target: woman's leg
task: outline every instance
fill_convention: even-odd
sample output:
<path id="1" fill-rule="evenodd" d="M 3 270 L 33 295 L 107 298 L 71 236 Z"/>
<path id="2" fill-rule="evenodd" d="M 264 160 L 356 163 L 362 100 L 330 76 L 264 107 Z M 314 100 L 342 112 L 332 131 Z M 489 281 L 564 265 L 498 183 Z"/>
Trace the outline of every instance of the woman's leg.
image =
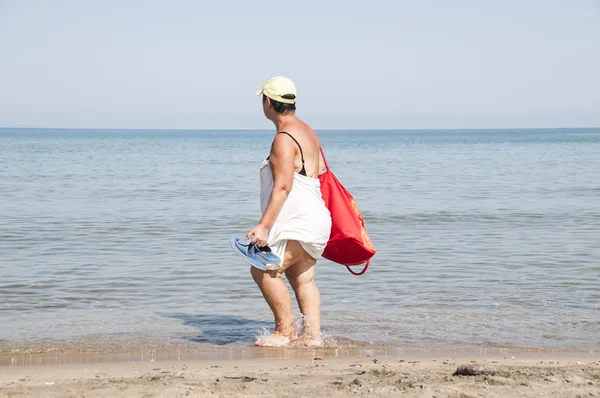
<path id="1" fill-rule="evenodd" d="M 251 274 L 254 280 L 257 284 L 274 315 L 275 321 L 275 330 L 274 335 L 281 336 L 289 339 L 293 338 L 294 326 L 294 319 L 292 311 L 292 307 L 291 298 L 287 287 L 281 278 L 281 273 L 277 272 L 262 271 L 251 266 Z"/>
<path id="2" fill-rule="evenodd" d="M 318 288 L 314 279 L 315 272 L 316 260 L 306 253 L 298 242 L 294 242 L 301 248 L 303 254 L 299 261 L 288 268 L 285 272 L 287 278 L 295 293 L 300 310 L 304 317 L 304 323 L 301 337 L 309 344 L 318 344 L 320 335 L 320 326 L 321 304 L 320 293 Z"/>
<path id="3" fill-rule="evenodd" d="M 296 338 L 295 326 L 291 299 L 288 288 L 281 277 L 283 273 L 300 259 L 304 251 L 297 241 L 288 241 L 286 246 L 283 265 L 280 269 L 273 271 L 262 271 L 252 266 L 251 273 L 273 313 L 275 320 L 275 331 L 271 337 L 267 337 L 257 342 L 257 345 L 280 345 L 288 343 Z M 302 251 L 298 251 L 298 246 Z"/>

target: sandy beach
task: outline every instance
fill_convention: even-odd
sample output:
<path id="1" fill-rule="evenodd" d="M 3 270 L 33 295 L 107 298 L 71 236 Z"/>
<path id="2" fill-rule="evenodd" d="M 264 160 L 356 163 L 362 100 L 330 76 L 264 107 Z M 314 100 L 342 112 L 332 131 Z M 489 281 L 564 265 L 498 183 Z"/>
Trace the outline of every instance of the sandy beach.
<path id="1" fill-rule="evenodd" d="M 457 397 L 600 397 L 600 356 L 588 353 L 552 354 L 511 353 L 506 355 L 445 356 L 441 355 L 412 357 L 392 356 L 313 357 L 309 358 L 194 361 L 170 361 L 72 364 L 37 366 L 6 366 L 0 368 L 0 397 L 104 397 L 108 396 L 153 397 L 215 396 L 226 397 L 295 397 L 350 396 Z M 470 376 L 453 375 L 459 366 L 481 364 L 486 374 Z"/>

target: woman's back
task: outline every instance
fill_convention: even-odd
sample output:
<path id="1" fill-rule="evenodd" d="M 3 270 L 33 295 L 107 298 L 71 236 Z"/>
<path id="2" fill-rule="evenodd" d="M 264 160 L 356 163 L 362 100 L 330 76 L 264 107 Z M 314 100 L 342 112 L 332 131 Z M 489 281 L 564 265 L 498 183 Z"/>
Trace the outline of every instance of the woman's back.
<path id="1" fill-rule="evenodd" d="M 297 146 L 296 155 L 294 159 L 295 171 L 300 172 L 303 166 L 307 177 L 314 178 L 318 178 L 319 174 L 325 171 L 324 163 L 320 154 L 320 144 L 318 139 L 312 128 L 297 118 L 290 123 L 282 124 L 279 128 L 279 132 L 286 132 L 290 137 L 286 137 L 293 145 Z M 302 164 L 302 158 L 304 158 L 304 164 Z"/>

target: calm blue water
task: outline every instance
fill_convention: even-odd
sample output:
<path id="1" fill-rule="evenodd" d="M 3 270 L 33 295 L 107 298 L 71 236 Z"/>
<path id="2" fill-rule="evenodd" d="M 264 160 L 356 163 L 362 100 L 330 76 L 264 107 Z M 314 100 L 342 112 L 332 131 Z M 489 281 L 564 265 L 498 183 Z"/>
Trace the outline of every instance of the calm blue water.
<path id="1" fill-rule="evenodd" d="M 356 198 L 366 218 L 368 231 L 378 251 L 370 270 L 361 277 L 352 276 L 340 265 L 321 260 L 316 273 L 322 295 L 324 332 L 348 344 L 380 343 L 399 348 L 437 348 L 511 346 L 565 349 L 600 349 L 600 129 L 566 130 L 452 131 L 385 131 L 319 132 L 332 169 Z M 259 218 L 258 165 L 267 154 L 273 132 L 211 131 L 117 131 L 4 129 L 0 131 L 0 351 L 49 344 L 84 347 L 100 347 L 180 344 L 249 346 L 263 327 L 271 327 L 271 314 L 250 277 L 247 266 L 229 249 L 229 237 L 244 234 Z"/>

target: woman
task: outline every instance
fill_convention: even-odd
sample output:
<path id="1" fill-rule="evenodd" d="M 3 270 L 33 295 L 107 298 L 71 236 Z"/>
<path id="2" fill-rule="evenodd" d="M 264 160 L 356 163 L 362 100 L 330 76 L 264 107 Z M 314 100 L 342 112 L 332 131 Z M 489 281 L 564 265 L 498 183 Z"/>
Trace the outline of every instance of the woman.
<path id="1" fill-rule="evenodd" d="M 258 224 L 247 233 L 246 237 L 259 247 L 269 246 L 273 252 L 281 258 L 281 263 L 272 270 L 264 271 L 251 266 L 251 273 L 273 313 L 275 320 L 275 331 L 270 337 L 260 340 L 257 345 L 284 345 L 296 340 L 308 346 L 320 345 L 320 294 L 314 279 L 316 261 L 324 251 L 331 231 L 331 218 L 320 192 L 319 174 L 325 170 L 320 151 L 320 143 L 313 130 L 296 116 L 296 90 L 293 82 L 283 77 L 275 77 L 264 84 L 257 94 L 262 96 L 262 103 L 265 116 L 275 124 L 276 132 L 269 155 L 262 164 L 260 172 L 261 188 L 260 196 L 262 216 Z M 284 273 L 294 291 L 304 322 L 300 337 L 296 334 L 290 294 L 281 277 Z"/>

